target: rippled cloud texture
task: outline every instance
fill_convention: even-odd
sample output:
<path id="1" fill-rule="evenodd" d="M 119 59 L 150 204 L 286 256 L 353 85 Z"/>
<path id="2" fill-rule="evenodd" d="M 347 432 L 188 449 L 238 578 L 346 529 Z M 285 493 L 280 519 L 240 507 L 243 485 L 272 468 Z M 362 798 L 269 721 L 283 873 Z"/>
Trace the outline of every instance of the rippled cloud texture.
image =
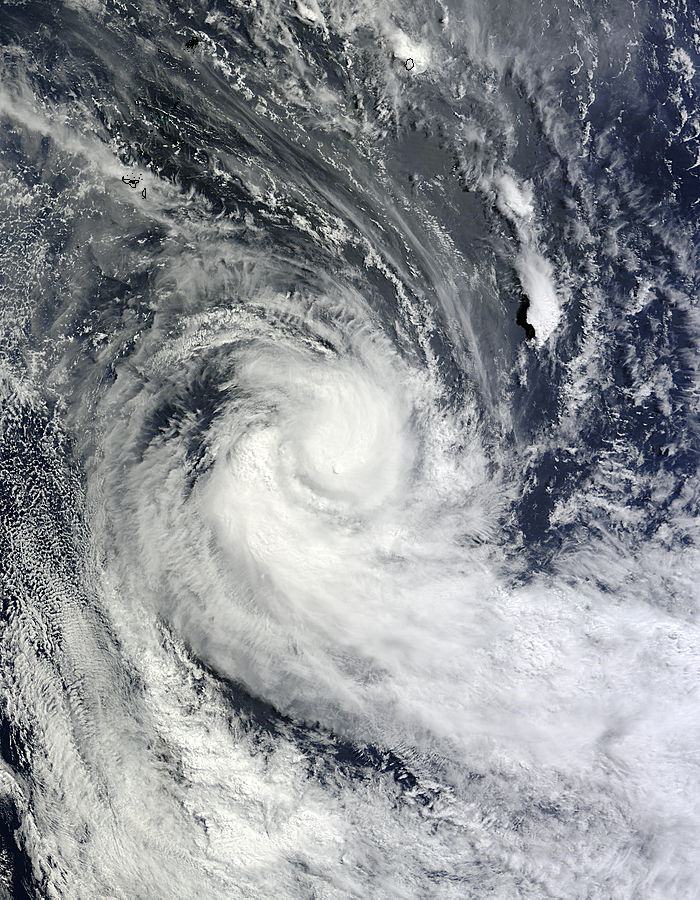
<path id="1" fill-rule="evenodd" d="M 700 735 L 697 518 L 698 402 L 697 222 L 700 145 L 697 17 L 682 3 L 595 4 L 290 2 L 130 3 L 79 0 L 51 5 L 26 1 L 0 9 L 0 272 L 1 276 L 0 567 L 2 573 L 0 891 L 9 898 L 594 898 L 690 898 L 700 895 L 698 749 Z"/>

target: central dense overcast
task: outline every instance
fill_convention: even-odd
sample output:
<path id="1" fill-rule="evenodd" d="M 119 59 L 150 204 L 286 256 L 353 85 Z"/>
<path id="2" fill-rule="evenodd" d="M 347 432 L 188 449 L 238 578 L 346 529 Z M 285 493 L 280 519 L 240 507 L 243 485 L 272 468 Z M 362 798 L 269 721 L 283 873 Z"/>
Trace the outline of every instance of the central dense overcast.
<path id="1" fill-rule="evenodd" d="M 618 0 L 307 0 L 5 1 L 0 3 L 0 754 L 0 894 L 12 900 L 187 900 L 191 898 L 685 900 L 700 897 L 698 537 L 698 229 L 700 24 L 692 3 Z"/>

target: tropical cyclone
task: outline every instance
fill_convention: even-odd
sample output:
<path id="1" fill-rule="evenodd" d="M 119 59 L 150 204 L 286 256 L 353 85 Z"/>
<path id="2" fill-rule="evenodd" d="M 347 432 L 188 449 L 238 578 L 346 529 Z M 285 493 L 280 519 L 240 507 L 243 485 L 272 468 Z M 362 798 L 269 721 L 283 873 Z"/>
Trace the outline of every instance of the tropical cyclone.
<path id="1" fill-rule="evenodd" d="M 53 7 L 7 2 L 1 19 L 1 141 L 0 567 L 3 591 L 0 893 L 12 897 L 92 898 L 273 897 L 689 897 L 697 895 L 697 508 L 697 143 L 694 19 L 682 4 L 591 7 L 492 3 L 451 4 L 158 2 L 147 7 L 74 0 Z"/>

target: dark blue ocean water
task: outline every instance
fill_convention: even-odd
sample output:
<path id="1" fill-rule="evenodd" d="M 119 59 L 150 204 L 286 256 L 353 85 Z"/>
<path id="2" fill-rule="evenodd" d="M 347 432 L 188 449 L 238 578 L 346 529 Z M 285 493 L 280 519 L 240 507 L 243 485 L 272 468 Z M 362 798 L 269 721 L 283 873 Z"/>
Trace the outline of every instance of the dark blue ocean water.
<path id="1" fill-rule="evenodd" d="M 698 14 L 684 2 L 571 4 L 301 2 L 131 3 L 73 0 L 60 4 L 6 2 L 0 5 L 0 279 L 0 569 L 2 573 L 0 889 L 6 897 L 432 897 L 683 898 L 697 896 L 697 570 L 697 254 L 700 153 Z"/>

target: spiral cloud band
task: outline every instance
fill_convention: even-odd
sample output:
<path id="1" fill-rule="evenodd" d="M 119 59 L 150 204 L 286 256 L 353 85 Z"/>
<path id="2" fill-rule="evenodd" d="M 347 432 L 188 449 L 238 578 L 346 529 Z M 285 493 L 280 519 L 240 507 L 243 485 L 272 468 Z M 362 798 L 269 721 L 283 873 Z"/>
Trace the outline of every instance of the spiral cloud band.
<path id="1" fill-rule="evenodd" d="M 76 900 L 218 898 L 690 898 L 700 895 L 698 855 L 697 395 L 697 22 L 683 3 L 569 4 L 299 2 L 131 3 L 79 0 L 47 5 L 8 0 L 0 18 L 0 233 L 2 290 L 0 376 L 0 570 L 2 581 L 0 768 L 0 896 Z"/>

